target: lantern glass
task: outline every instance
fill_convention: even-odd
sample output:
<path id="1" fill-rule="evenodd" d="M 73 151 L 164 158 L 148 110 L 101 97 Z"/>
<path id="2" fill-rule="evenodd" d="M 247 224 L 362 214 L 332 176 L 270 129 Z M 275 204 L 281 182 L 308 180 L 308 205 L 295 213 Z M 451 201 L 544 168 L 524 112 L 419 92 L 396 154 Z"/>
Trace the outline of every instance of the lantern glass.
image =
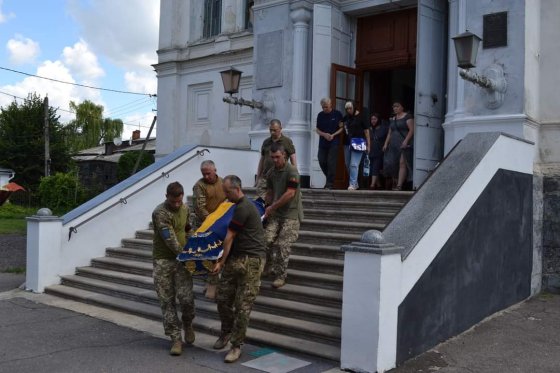
<path id="1" fill-rule="evenodd" d="M 242 72 L 232 67 L 228 70 L 222 71 L 220 72 L 224 88 L 224 92 L 228 94 L 238 93 L 240 81 L 241 76 Z"/>
<path id="2" fill-rule="evenodd" d="M 476 35 L 471 33 L 467 31 L 468 32 L 463 33 L 452 38 L 454 41 L 457 58 L 458 64 L 457 62 L 458 67 L 468 69 L 476 66 L 476 62 L 478 51 L 479 45 L 482 39 Z"/>

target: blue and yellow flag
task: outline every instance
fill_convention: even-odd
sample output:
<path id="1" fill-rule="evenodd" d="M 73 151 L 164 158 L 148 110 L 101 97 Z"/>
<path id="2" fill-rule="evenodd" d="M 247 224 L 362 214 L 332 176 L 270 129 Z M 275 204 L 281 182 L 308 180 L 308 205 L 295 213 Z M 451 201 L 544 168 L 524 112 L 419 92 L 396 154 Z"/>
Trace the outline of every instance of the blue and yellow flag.
<path id="1" fill-rule="evenodd" d="M 226 236 L 229 224 L 233 216 L 235 209 L 235 203 L 225 201 L 221 203 L 215 211 L 208 215 L 202 224 L 188 240 L 184 248 L 182 253 L 177 256 L 177 260 L 184 262 L 187 270 L 193 275 L 207 275 L 212 269 L 215 261 L 221 257 L 223 252 L 223 241 Z M 264 215 L 264 204 L 262 199 L 252 200 L 261 216 Z"/>

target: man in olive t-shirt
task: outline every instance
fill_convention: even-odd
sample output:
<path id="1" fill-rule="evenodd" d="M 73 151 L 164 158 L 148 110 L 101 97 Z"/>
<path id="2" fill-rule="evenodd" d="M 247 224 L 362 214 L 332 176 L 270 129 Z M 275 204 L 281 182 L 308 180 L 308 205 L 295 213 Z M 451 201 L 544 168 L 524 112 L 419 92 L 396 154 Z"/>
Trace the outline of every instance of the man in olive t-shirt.
<path id="1" fill-rule="evenodd" d="M 214 345 L 214 349 L 221 349 L 231 342 L 231 348 L 224 361 L 228 363 L 236 361 L 241 353 L 241 346 L 244 341 L 252 307 L 260 288 L 260 279 L 264 263 L 265 252 L 264 235 L 260 214 L 254 204 L 245 197 L 241 189 L 241 180 L 236 175 L 229 175 L 224 178 L 223 184 L 224 192 L 228 200 L 235 203 L 235 210 L 223 243 L 223 254 L 213 268 L 213 274 L 217 274 L 223 269 L 220 281 L 218 285 L 217 302 L 221 323 L 221 335 Z"/>
<path id="2" fill-rule="evenodd" d="M 286 156 L 294 167 L 297 169 L 295 149 L 293 142 L 290 138 L 282 134 L 282 125 L 279 119 L 271 119 L 269 126 L 269 130 L 271 135 L 269 138 L 265 139 L 261 147 L 261 155 L 258 166 L 257 173 L 256 190 L 257 188 L 257 196 L 262 198 L 264 200 L 266 197 L 266 180 L 269 172 L 275 167 L 270 157 L 270 149 L 272 145 L 277 143 L 282 145 L 286 153 Z"/>
<path id="3" fill-rule="evenodd" d="M 267 191 L 266 202 L 267 206 L 264 217 L 268 221 L 265 232 L 265 237 L 267 248 L 267 256 L 265 274 L 274 276 L 273 287 L 278 288 L 284 286 L 286 281 L 288 262 L 292 244 L 298 239 L 300 222 L 303 218 L 300 187 L 300 177 L 296 168 L 287 163 L 285 150 L 281 144 L 272 144 L 270 151 L 270 156 L 274 163 L 274 167 L 269 174 L 267 180 Z"/>

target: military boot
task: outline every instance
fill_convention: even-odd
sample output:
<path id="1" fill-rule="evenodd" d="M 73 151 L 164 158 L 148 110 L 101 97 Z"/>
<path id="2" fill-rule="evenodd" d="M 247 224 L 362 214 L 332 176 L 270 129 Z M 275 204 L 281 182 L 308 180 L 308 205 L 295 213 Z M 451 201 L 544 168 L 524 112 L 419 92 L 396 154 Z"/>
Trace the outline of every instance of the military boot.
<path id="1" fill-rule="evenodd" d="M 172 342 L 172 346 L 170 350 L 170 355 L 175 356 L 180 356 L 182 353 L 182 341 L 180 340 L 173 340 Z"/>
<path id="2" fill-rule="evenodd" d="M 193 344 L 195 340 L 195 333 L 191 323 L 190 325 L 184 327 L 184 335 L 185 343 L 188 344 Z"/>
<path id="3" fill-rule="evenodd" d="M 241 349 L 238 345 L 237 347 L 232 347 L 225 357 L 224 362 L 228 363 L 232 363 L 239 359 L 239 358 L 241 354 Z"/>

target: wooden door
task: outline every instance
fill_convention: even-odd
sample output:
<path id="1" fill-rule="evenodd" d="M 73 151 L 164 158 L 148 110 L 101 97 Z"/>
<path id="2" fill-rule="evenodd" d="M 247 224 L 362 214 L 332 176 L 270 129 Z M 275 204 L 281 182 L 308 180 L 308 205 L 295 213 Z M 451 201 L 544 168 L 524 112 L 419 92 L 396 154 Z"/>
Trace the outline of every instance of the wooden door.
<path id="1" fill-rule="evenodd" d="M 336 64 L 331 64 L 331 79 L 330 96 L 333 101 L 333 108 L 340 111 L 345 116 L 344 104 L 348 101 L 353 101 L 357 110 L 361 110 L 362 101 L 363 83 L 362 75 L 360 70 Z M 348 185 L 348 174 L 345 163 L 343 146 L 345 133 L 344 132 L 340 135 L 339 153 L 338 155 L 337 170 L 334 183 L 334 189 L 345 189 Z"/>

